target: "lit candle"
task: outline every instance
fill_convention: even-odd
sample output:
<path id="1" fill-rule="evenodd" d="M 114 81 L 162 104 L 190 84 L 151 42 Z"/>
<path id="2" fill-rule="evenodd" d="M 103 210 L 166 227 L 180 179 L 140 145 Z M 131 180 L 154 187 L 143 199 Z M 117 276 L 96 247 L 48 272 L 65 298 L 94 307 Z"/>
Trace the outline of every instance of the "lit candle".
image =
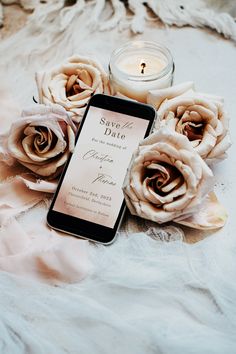
<path id="1" fill-rule="evenodd" d="M 147 95 L 149 90 L 168 87 L 172 85 L 174 70 L 174 65 L 172 56 L 168 49 L 161 45 L 153 42 L 135 41 L 124 45 L 124 46 L 114 51 L 111 57 L 109 68 L 110 76 L 110 81 L 113 95 L 118 93 L 141 102 L 146 102 Z"/>

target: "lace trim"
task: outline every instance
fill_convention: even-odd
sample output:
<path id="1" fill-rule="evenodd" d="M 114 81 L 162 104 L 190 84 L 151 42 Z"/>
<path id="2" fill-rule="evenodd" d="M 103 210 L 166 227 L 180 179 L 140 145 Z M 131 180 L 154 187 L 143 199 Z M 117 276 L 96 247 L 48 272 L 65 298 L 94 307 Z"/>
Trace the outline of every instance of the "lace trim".
<path id="1" fill-rule="evenodd" d="M 150 227 L 146 232 L 147 235 L 156 240 L 164 242 L 184 241 L 184 233 L 180 228 L 173 226 L 168 226 L 164 227 Z"/>

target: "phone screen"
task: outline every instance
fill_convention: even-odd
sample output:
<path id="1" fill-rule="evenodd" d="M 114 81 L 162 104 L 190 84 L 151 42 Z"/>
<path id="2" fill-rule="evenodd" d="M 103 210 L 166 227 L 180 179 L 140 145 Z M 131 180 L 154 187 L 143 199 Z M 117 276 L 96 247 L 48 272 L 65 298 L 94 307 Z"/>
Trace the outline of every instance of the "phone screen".
<path id="1" fill-rule="evenodd" d="M 143 139 L 146 133 L 150 121 L 138 117 L 93 106 L 90 106 L 85 119 L 69 164 L 65 175 L 54 203 L 52 210 L 110 228 L 114 228 L 116 222 L 124 199 L 122 190 L 122 186 L 133 151 L 137 148 L 139 141 Z"/>

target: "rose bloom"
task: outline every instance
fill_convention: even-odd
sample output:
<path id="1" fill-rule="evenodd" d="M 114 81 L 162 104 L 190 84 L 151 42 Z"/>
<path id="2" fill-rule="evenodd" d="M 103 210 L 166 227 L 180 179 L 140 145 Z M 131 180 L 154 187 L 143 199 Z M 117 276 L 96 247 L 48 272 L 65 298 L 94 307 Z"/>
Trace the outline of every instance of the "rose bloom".
<path id="1" fill-rule="evenodd" d="M 177 133 L 167 128 L 162 128 L 158 132 L 154 133 L 142 141 L 134 154 L 125 179 L 123 189 L 126 202 L 131 214 L 160 223 L 167 222 L 173 220 L 177 222 L 189 216 L 198 209 L 208 192 L 213 189 L 213 175 L 211 170 L 191 145 L 186 136 Z"/>
<path id="2" fill-rule="evenodd" d="M 22 165 L 39 176 L 49 178 L 53 178 L 59 175 L 69 155 L 73 150 L 75 142 L 75 132 L 76 128 L 64 109 L 58 105 L 54 105 L 49 107 L 42 105 L 37 105 L 30 109 L 22 112 L 22 117 L 12 124 L 7 140 L 8 154 Z"/>
<path id="3" fill-rule="evenodd" d="M 193 83 L 189 82 L 168 88 L 155 91 L 150 91 L 148 97 L 148 102 L 156 107 L 159 122 L 155 128 L 165 125 L 179 133 L 185 135 L 189 140 L 194 148 L 207 163 L 213 163 L 223 159 L 227 156 L 226 151 L 230 145 L 230 141 L 228 131 L 228 119 L 224 109 L 222 98 L 205 94 L 197 93 L 194 89 Z"/>
<path id="4" fill-rule="evenodd" d="M 36 73 L 36 79 L 39 95 L 39 102 L 48 105 L 52 103 L 56 103 L 64 107 L 76 123 L 79 123 L 84 112 L 87 104 L 92 95 L 98 93 L 110 93 L 108 77 L 102 67 L 97 61 L 76 55 L 69 58 L 62 64 L 47 72 L 40 72 Z"/>

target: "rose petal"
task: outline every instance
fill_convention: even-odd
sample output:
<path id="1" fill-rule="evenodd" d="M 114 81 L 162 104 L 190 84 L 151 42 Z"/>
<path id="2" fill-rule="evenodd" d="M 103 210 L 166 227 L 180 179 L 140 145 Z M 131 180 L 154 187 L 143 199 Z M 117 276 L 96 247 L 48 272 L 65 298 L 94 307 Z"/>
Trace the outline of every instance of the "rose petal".
<path id="1" fill-rule="evenodd" d="M 26 167 L 30 170 L 39 175 L 43 177 L 49 177 L 54 178 L 62 171 L 58 168 L 62 167 L 67 160 L 69 156 L 69 151 L 66 151 L 63 155 L 58 157 L 47 163 L 41 164 L 26 163 L 21 161 L 21 164 Z"/>
<path id="2" fill-rule="evenodd" d="M 55 193 L 58 184 L 58 180 L 46 181 L 36 178 L 35 175 L 23 174 L 18 178 L 21 179 L 23 182 L 29 189 L 42 192 L 49 193 Z"/>
<path id="3" fill-rule="evenodd" d="M 190 89 L 194 89 L 194 85 L 193 82 L 187 82 L 167 88 L 155 90 L 150 90 L 147 96 L 147 103 L 151 104 L 152 105 L 157 109 L 158 109 L 163 100 L 167 98 L 170 99 L 174 97 L 178 96 L 184 93 Z"/>
<path id="4" fill-rule="evenodd" d="M 80 77 L 80 81 L 84 83 L 87 87 L 91 87 L 92 83 L 92 78 L 88 71 L 86 70 L 82 70 L 79 76 Z"/>
<path id="5" fill-rule="evenodd" d="M 213 128 L 216 128 L 218 119 L 217 120 L 217 115 L 211 110 L 207 108 L 202 105 L 198 104 L 194 104 L 190 106 L 189 105 L 188 109 L 196 112 L 201 116 L 205 123 L 211 124 Z"/>
<path id="6" fill-rule="evenodd" d="M 182 179 L 181 180 L 181 176 L 179 176 L 170 183 L 163 187 L 162 188 L 162 192 L 167 193 L 169 192 L 179 185 Z"/>
<path id="7" fill-rule="evenodd" d="M 213 148 L 215 146 L 217 139 L 210 125 L 207 125 L 205 128 L 202 139 L 200 144 L 195 148 L 198 153 L 204 158 L 206 157 Z"/>
<path id="8" fill-rule="evenodd" d="M 21 115 L 22 117 L 26 117 L 31 116 L 29 117 L 35 116 L 33 117 L 38 117 L 46 115 L 50 115 L 51 117 L 51 114 L 59 116 L 62 118 L 67 120 L 68 118 L 67 114 L 64 108 L 59 105 L 55 104 L 48 106 L 41 104 L 37 104 L 33 106 L 31 106 L 23 110 Z"/>
<path id="9" fill-rule="evenodd" d="M 191 144 L 193 148 L 196 148 L 201 142 L 201 140 L 199 139 L 197 140 L 195 140 L 191 141 Z"/>
<path id="10" fill-rule="evenodd" d="M 175 219 L 174 221 L 180 224 L 191 227 L 197 229 L 208 230 L 220 228 L 224 226 L 227 219 L 227 213 L 225 209 L 219 202 L 214 192 L 208 193 L 208 195 L 204 202 L 203 202 L 199 211 L 185 219 L 179 218 Z"/>
<path id="11" fill-rule="evenodd" d="M 77 83 L 78 83 L 81 89 L 86 90 L 93 91 L 93 88 L 82 81 L 83 80 L 77 79 Z M 85 72 L 84 69 L 83 72 Z"/>
<path id="12" fill-rule="evenodd" d="M 70 91 L 72 87 L 76 81 L 78 76 L 73 74 L 73 75 L 70 76 L 67 81 L 66 86 L 66 92 Z"/>
<path id="13" fill-rule="evenodd" d="M 68 100 L 74 102 L 74 106 L 79 107 L 81 107 L 88 103 L 88 97 L 91 97 L 93 90 L 94 89 L 90 88 L 83 91 L 82 92 L 72 96 L 68 96 Z"/>
<path id="14" fill-rule="evenodd" d="M 223 159 L 227 157 L 227 154 L 224 152 L 229 149 L 229 148 L 232 144 L 229 135 L 226 135 L 211 151 L 207 156 L 206 160 L 207 160 L 208 163 L 218 162 L 218 161 Z"/>

